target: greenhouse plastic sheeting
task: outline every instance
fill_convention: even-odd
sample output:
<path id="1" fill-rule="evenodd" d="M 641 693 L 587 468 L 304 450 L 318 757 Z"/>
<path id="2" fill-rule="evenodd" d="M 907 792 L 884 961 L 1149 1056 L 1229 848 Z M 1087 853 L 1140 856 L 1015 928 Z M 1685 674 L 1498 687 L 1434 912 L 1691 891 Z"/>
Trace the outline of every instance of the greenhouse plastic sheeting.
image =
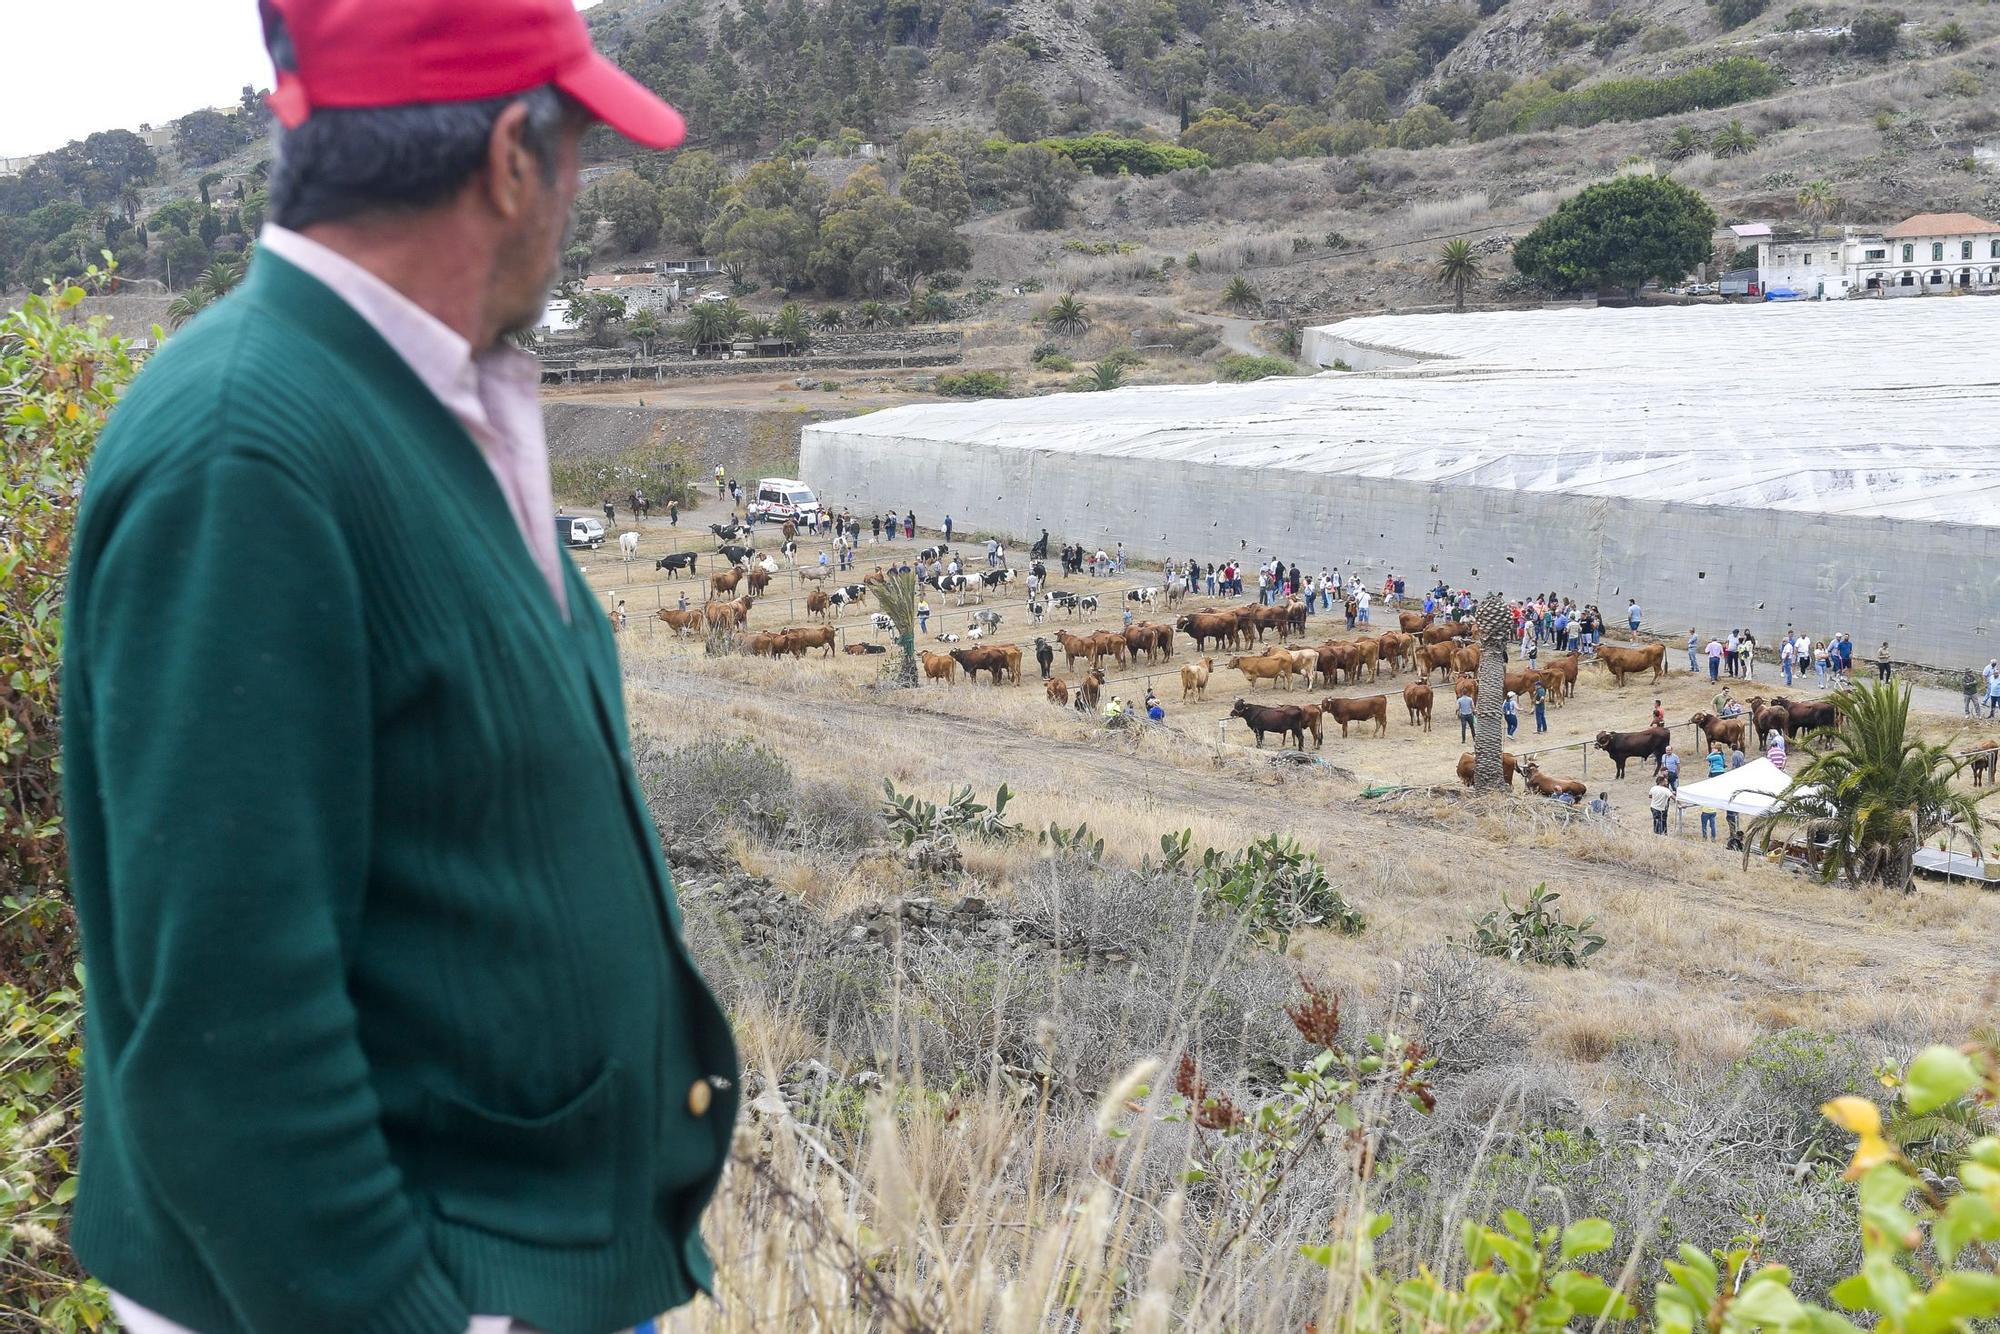
<path id="1" fill-rule="evenodd" d="M 1768 644 L 1788 625 L 1891 643 L 1896 657 L 1938 663 L 1982 662 L 2000 652 L 2000 455 L 1994 437 L 2000 398 L 2000 300 L 1973 296 L 1748 306 L 1556 310 L 1358 319 L 1305 331 L 1305 359 L 1357 368 L 1241 385 L 1141 386 L 1106 392 L 900 407 L 804 430 L 802 475 L 835 504 L 916 510 L 926 526 L 952 512 L 960 532 L 1084 542 L 1151 556 L 1268 557 L 1431 583 L 1523 593 L 1554 589 L 1600 603 L 1617 621 L 1628 597 L 1639 599 L 1652 626 L 1751 627 Z"/>

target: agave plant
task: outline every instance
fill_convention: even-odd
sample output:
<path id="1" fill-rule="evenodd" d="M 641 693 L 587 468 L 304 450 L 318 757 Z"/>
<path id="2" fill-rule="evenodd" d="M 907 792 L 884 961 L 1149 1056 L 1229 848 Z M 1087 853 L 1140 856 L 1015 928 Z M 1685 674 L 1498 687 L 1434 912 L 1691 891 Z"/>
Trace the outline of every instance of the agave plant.
<path id="1" fill-rule="evenodd" d="M 1087 328 L 1089 323 L 1086 308 L 1078 301 L 1073 293 L 1066 293 L 1049 307 L 1043 318 L 1051 334 L 1061 337 L 1079 337 Z"/>
<path id="2" fill-rule="evenodd" d="M 1088 392 L 1113 390 L 1124 384 L 1125 364 L 1117 359 L 1097 362 L 1089 371 L 1078 378 L 1076 388 Z"/>

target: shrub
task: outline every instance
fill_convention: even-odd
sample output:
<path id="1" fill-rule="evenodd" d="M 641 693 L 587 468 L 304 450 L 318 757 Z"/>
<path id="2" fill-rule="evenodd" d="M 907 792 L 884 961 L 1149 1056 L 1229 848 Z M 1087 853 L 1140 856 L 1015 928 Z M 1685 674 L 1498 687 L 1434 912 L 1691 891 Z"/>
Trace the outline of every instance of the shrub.
<path id="1" fill-rule="evenodd" d="M 1884 58 L 1895 50 L 1900 40 L 1900 29 L 1906 18 L 1902 11 L 1875 8 L 1861 10 L 1850 24 L 1850 39 L 1854 50 L 1865 56 Z"/>
<path id="2" fill-rule="evenodd" d="M 1211 165 L 1210 157 L 1199 150 L 1147 140 L 1098 134 L 1076 137 L 1043 139 L 1041 145 L 1100 176 L 1117 175 L 1122 171 L 1136 176 L 1151 176 Z"/>
<path id="3" fill-rule="evenodd" d="M 1579 968 L 1606 943 L 1604 937 L 1591 931 L 1595 919 L 1588 918 L 1580 923 L 1564 922 L 1560 908 L 1554 906 L 1561 895 L 1538 884 L 1520 909 L 1514 909 L 1503 894 L 1501 907 L 1476 921 L 1471 946 L 1478 954 L 1515 961 Z"/>
<path id="4" fill-rule="evenodd" d="M 937 393 L 948 396 L 977 398 L 992 397 L 1006 397 L 1011 391 L 1011 380 L 1004 372 L 978 370 L 938 376 L 933 387 Z"/>
<path id="5" fill-rule="evenodd" d="M 1006 823 L 1003 812 L 1013 793 L 1003 782 L 990 805 L 975 801 L 970 786 L 953 791 L 942 804 L 898 792 L 892 781 L 884 780 L 885 797 L 880 812 L 891 838 L 903 848 L 906 864 L 918 871 L 955 871 L 962 865 L 958 848 L 961 836 L 988 842 L 1001 841 L 1022 833 L 1022 826 Z"/>
<path id="6" fill-rule="evenodd" d="M 1309 926 L 1324 926 L 1345 934 L 1358 934 L 1365 929 L 1365 919 L 1331 884 L 1319 859 L 1289 839 L 1273 834 L 1229 855 L 1215 849 L 1207 850 L 1195 878 L 1206 899 L 1214 906 L 1245 917 L 1251 938 L 1274 943 L 1282 953 L 1292 934 Z"/>
<path id="7" fill-rule="evenodd" d="M 1933 42 L 1944 49 L 1954 51 L 1962 50 L 1970 44 L 1971 38 L 1964 26 L 1955 19 L 1944 23 L 1932 31 L 1930 37 Z"/>
<path id="8" fill-rule="evenodd" d="M 1223 382 L 1236 383 L 1250 382 L 1276 376 L 1289 376 L 1297 373 L 1297 368 L 1292 362 L 1276 356 L 1229 353 L 1219 360 L 1219 377 Z"/>
<path id="9" fill-rule="evenodd" d="M 1062 353 L 1053 351 L 1046 354 L 1038 353 L 1034 359 L 1034 365 L 1040 369 L 1057 372 L 1069 372 L 1074 370 L 1075 364 L 1072 358 Z"/>
<path id="10" fill-rule="evenodd" d="M 1947 95 L 1956 98 L 1969 98 L 1978 96 L 1982 90 L 1982 81 L 1976 73 L 1968 69 L 1960 68 L 1952 71 L 1946 76 L 1941 86 L 1942 91 Z"/>
<path id="11" fill-rule="evenodd" d="M 1724 29 L 1734 29 L 1760 16 L 1767 9 L 1768 0 L 1708 0 L 1709 6 Z"/>
<path id="12" fill-rule="evenodd" d="M 702 740 L 670 750 L 659 739 L 640 735 L 634 741 L 635 766 L 644 795 L 663 836 L 672 842 L 687 843 L 708 839 L 730 825 L 756 832 L 783 825 L 783 810 L 794 790 L 793 774 L 784 760 L 767 748 L 745 741 Z"/>
<path id="13" fill-rule="evenodd" d="M 1685 29 L 1677 25 L 1663 24 L 1647 27 L 1640 37 L 1639 48 L 1643 53 L 1652 54 L 1674 49 L 1688 44 L 1689 36 Z"/>
<path id="14" fill-rule="evenodd" d="M 1719 107 L 1766 95 L 1781 85 L 1779 73 L 1755 57 L 1732 57 L 1711 65 L 1697 67 L 1676 75 L 1608 80 L 1532 99 L 1514 112 L 1510 128 L 1521 131 L 1567 126 L 1586 126 L 1608 121 L 1631 121 Z"/>
<path id="15" fill-rule="evenodd" d="M 1784 17 L 1784 26 L 1789 29 L 1798 30 L 1813 28 L 1824 24 L 1827 17 L 1826 11 L 1819 5 L 1800 5 L 1790 9 Z"/>

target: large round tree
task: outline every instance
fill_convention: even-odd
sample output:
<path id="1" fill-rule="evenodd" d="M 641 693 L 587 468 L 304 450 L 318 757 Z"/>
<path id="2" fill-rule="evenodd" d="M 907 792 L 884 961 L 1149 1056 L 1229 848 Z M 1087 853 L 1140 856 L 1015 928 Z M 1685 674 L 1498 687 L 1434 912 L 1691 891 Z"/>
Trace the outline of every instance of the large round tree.
<path id="1" fill-rule="evenodd" d="M 1699 193 L 1662 176 L 1632 174 L 1595 185 L 1568 201 L 1514 246 L 1514 261 L 1521 274 L 1556 290 L 1590 290 L 1614 286 L 1634 294 L 1649 279 L 1676 284 L 1709 257 L 1717 217 Z"/>

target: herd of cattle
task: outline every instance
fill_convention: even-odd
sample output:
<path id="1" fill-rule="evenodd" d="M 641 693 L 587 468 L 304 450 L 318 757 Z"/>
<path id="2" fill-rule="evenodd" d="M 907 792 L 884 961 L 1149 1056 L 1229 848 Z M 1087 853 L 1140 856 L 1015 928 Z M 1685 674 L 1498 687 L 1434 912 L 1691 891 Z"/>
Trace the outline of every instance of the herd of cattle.
<path id="1" fill-rule="evenodd" d="M 1032 649 L 1050 702 L 1095 710 L 1107 681 L 1105 666 L 1171 661 L 1178 635 L 1187 635 L 1197 653 L 1231 650 L 1222 667 L 1240 673 L 1246 691 L 1333 688 L 1407 671 L 1417 676 L 1400 694 L 1410 727 L 1431 731 L 1435 698 L 1432 680 L 1476 701 L 1482 649 L 1469 641 L 1466 624 L 1401 611 L 1397 630 L 1310 645 L 1286 643 L 1310 624 L 1304 603 L 1290 601 L 1179 613 L 1170 623 L 1137 622 L 1123 629 L 1035 636 Z M 828 587 L 829 570 L 799 569 L 799 578 L 818 584 L 806 597 L 806 614 L 821 624 L 745 634 L 750 611 L 780 568 L 769 556 L 731 542 L 741 531 L 712 524 L 726 568 L 709 575 L 709 600 L 703 605 L 661 609 L 657 616 L 679 635 L 718 634 L 753 655 L 802 658 L 814 649 L 831 658 L 837 638 L 829 619 L 866 600 L 869 586 L 886 578 L 879 570 L 858 582 Z M 1242 719 L 1260 748 L 1268 734 L 1303 751 L 1308 733 L 1319 747 L 1329 724 L 1366 727 L 1368 736 L 1386 737 L 1390 707 L 1388 693 L 1296 703 L 1234 701 L 1229 717 Z M 1691 721 L 1708 741 L 1753 750 L 1773 730 L 1790 737 L 1838 721 L 1831 703 L 1754 698 L 1747 714 L 1725 719 L 1699 712 Z M 948 649 L 920 653 L 924 680 L 946 685 L 987 675 L 994 686 L 1023 683 L 1022 645 L 960 643 L 960 634 L 939 633 Z M 1540 686 L 1548 707 L 1559 707 L 1575 694 L 1582 658 L 1572 651 L 1538 665 L 1510 664 L 1504 674 L 1505 690 L 1525 701 Z M 1630 760 L 1658 761 L 1671 741 L 1671 728 L 1660 725 L 1634 731 L 1597 733 L 1593 745 L 1611 759 L 1621 779 Z M 1658 682 L 1665 675 L 1665 645 L 1598 646 L 1595 656 L 1618 687 L 1639 676 Z M 1504 779 L 1511 786 L 1518 772 L 1528 787 L 1545 795 L 1583 796 L 1583 783 L 1557 778 L 1509 753 L 1503 756 Z M 927 585 L 971 599 L 1014 580 L 1012 568 L 927 578 Z M 1038 624 L 1051 603 L 1074 615 L 1095 613 L 1099 598 L 1054 590 L 1030 600 L 1030 620 Z M 1179 667 L 1183 702 L 1203 701 L 1217 660 L 1208 655 Z M 998 632 L 1000 613 L 976 611 L 963 637 L 975 641 Z M 1181 601 L 1169 591 L 1141 587 L 1127 592 L 1126 603 L 1144 607 Z M 698 576 L 698 551 L 661 556 L 658 569 Z M 1974 782 L 2000 770 L 2000 743 L 1989 743 L 1990 753 L 1973 758 Z M 1462 783 L 1472 783 L 1474 756 L 1464 753 L 1455 768 Z M 881 654 L 882 644 L 850 643 L 847 654 Z M 1086 668 L 1075 685 L 1053 670 L 1058 653 L 1065 672 Z M 876 612 L 871 619 L 878 632 L 893 629 L 888 617 Z M 943 548 L 932 548 L 920 558 L 934 561 Z M 787 531 L 786 555 L 795 554 Z"/>

